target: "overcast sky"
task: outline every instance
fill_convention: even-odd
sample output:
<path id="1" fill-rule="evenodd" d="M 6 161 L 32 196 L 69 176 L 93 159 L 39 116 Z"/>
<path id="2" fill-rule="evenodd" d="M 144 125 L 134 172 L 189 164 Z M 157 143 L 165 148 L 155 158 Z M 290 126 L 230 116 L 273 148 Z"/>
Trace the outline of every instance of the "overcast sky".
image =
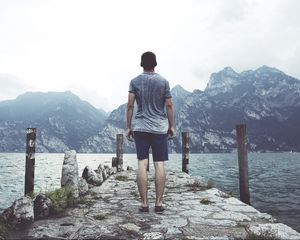
<path id="1" fill-rule="evenodd" d="M 0 100 L 11 99 L 26 91 L 62 91 L 71 90 L 81 98 L 104 110 L 110 111 L 127 101 L 127 93 L 130 80 L 143 71 L 140 67 L 140 55 L 145 51 L 156 52 L 158 64 L 156 71 L 169 80 L 171 87 L 179 84 L 188 90 L 200 89 L 204 90 L 211 74 L 229 65 L 238 72 L 250 69 L 255 69 L 262 65 L 266 65 L 280 69 L 288 74 L 300 79 L 300 1 L 296 0 L 153 0 L 80 0 L 27 0 L 0 0 Z"/>

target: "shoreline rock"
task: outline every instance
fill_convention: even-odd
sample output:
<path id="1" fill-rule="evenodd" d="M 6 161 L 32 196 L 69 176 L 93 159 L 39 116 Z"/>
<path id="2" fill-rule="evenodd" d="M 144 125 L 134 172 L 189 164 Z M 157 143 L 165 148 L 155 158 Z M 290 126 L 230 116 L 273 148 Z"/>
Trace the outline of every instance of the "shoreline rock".
<path id="1" fill-rule="evenodd" d="M 34 204 L 33 200 L 29 197 L 28 196 L 24 196 L 14 201 L 12 205 L 9 208 L 5 209 L 1 215 L 1 217 L 4 221 L 13 226 L 14 226 L 32 223 L 34 222 Z"/>
<path id="2" fill-rule="evenodd" d="M 46 218 L 50 215 L 50 211 L 52 206 L 52 201 L 44 194 L 41 193 L 37 195 L 34 200 L 34 215 L 35 219 L 41 219 Z"/>
<path id="3" fill-rule="evenodd" d="M 3 211 L 0 215 L 0 220 L 14 228 L 18 228 L 40 219 L 46 220 L 51 215 L 52 218 L 57 213 L 53 206 L 54 204 L 46 194 L 57 194 L 61 190 L 66 189 L 58 194 L 66 195 L 70 193 L 72 194 L 72 199 L 74 198 L 76 203 L 82 201 L 78 198 L 88 195 L 90 187 L 99 186 L 112 175 L 116 173 L 116 169 L 108 166 L 102 166 L 101 163 L 96 171 L 92 170 L 88 165 L 84 170 L 81 177 L 78 176 L 78 167 L 76 155 L 76 150 L 65 151 L 61 177 L 61 188 L 45 194 L 40 192 L 33 200 L 31 197 L 27 196 L 22 197 L 14 201 L 12 205 Z M 53 196 L 59 202 L 58 196 Z M 64 196 L 67 202 L 68 196 Z M 67 205 L 67 203 L 57 203 L 60 204 Z M 60 210 L 63 206 L 59 206 Z"/>
<path id="4" fill-rule="evenodd" d="M 61 183 L 61 187 L 71 187 L 74 191 L 74 197 L 78 197 L 79 196 L 78 187 L 78 165 L 76 155 L 76 151 L 74 150 L 69 150 L 71 151 L 66 151 L 65 154 L 62 168 Z"/>

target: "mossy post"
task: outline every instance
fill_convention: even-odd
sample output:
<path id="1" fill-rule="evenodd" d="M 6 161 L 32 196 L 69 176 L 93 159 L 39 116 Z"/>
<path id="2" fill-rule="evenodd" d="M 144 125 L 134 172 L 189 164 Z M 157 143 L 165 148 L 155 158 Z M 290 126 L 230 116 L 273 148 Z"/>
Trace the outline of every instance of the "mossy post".
<path id="1" fill-rule="evenodd" d="M 239 174 L 239 178 L 240 196 L 240 200 L 245 203 L 250 205 L 249 181 L 248 178 L 248 164 L 247 143 L 247 136 L 246 125 L 244 124 L 238 124 L 240 125 L 236 125 L 237 140 L 238 154 Z"/>
<path id="2" fill-rule="evenodd" d="M 182 132 L 182 171 L 188 173 L 189 173 L 189 133 L 187 132 Z"/>
<path id="3" fill-rule="evenodd" d="M 36 139 L 36 128 L 27 128 L 26 135 L 26 150 L 25 179 L 25 195 L 30 194 L 34 192 L 34 177 L 35 159 L 35 149 L 36 143 L 35 145 Z"/>
<path id="4" fill-rule="evenodd" d="M 118 161 L 117 167 L 118 171 L 121 171 L 123 168 L 123 134 L 117 134 L 117 146 L 116 153 Z"/>

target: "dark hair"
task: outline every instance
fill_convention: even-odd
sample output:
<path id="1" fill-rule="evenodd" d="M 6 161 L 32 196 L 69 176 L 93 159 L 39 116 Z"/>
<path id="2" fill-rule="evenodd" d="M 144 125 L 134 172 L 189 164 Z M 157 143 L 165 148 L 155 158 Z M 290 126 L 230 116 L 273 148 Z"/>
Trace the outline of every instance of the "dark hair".
<path id="1" fill-rule="evenodd" d="M 156 65 L 157 67 L 156 57 L 154 53 L 149 51 L 144 53 L 143 53 L 141 57 L 141 66 L 145 69 L 153 69 Z"/>

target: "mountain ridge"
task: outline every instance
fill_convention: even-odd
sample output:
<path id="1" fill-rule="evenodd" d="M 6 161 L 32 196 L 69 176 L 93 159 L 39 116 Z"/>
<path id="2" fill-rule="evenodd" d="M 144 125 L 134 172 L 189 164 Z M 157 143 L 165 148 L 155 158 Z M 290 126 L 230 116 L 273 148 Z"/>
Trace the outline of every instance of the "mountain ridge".
<path id="1" fill-rule="evenodd" d="M 190 131 L 190 146 L 191 152 L 230 152 L 236 150 L 235 137 L 235 124 L 246 123 L 248 128 L 249 144 L 249 150 L 261 152 L 268 151 L 300 151 L 300 131 L 297 126 L 300 119 L 300 81 L 275 68 L 263 66 L 254 70 L 247 70 L 239 73 L 229 66 L 212 74 L 205 90 L 188 91 L 178 84 L 171 89 L 174 104 L 176 137 L 170 144 L 170 152 L 181 152 L 181 131 Z M 107 116 L 103 110 L 99 110 L 69 91 L 55 95 L 57 92 L 51 92 L 41 100 L 33 100 L 42 106 L 31 109 L 27 106 L 34 106 L 24 100 L 29 96 L 38 96 L 46 93 L 25 93 L 15 99 L 27 107 L 27 114 L 32 118 L 25 120 L 14 116 L 14 108 L 7 109 L 15 100 L 0 101 L 0 151 L 24 151 L 25 140 L 23 141 L 26 128 L 36 125 L 38 129 L 38 151 L 45 152 L 57 152 L 72 148 L 80 152 L 114 152 L 116 134 L 124 133 L 126 107 L 125 103 L 116 108 Z M 135 145 L 124 140 L 124 152 L 135 152 Z M 32 115 L 36 115 L 40 108 L 47 111 L 34 119 Z M 48 96 L 50 103 L 46 101 Z M 58 101 L 62 96 L 62 102 Z"/>
<path id="2" fill-rule="evenodd" d="M 9 151 L 16 152 L 25 150 L 25 131 L 27 127 L 37 127 L 37 141 L 38 151 L 45 152 L 59 152 L 64 151 L 70 148 L 79 148 L 81 142 L 87 138 L 101 127 L 106 118 L 102 113 L 86 101 L 81 100 L 78 96 L 69 91 L 64 92 L 28 92 L 19 96 L 14 100 L 0 102 L 0 152 Z"/>

